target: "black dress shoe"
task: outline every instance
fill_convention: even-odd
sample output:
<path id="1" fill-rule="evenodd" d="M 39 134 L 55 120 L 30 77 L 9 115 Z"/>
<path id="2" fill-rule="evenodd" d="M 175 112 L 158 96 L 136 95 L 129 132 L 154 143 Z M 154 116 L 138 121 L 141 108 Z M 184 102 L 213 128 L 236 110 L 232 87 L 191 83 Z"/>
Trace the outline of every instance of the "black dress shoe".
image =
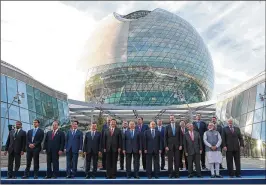
<path id="1" fill-rule="evenodd" d="M 222 178 L 224 177 L 220 175 L 216 175 L 216 178 Z"/>
<path id="2" fill-rule="evenodd" d="M 106 179 L 111 179 L 111 177 L 106 177 Z"/>
<path id="3" fill-rule="evenodd" d="M 12 176 L 9 176 L 5 179 L 12 179 Z"/>
<path id="4" fill-rule="evenodd" d="M 17 177 L 15 176 L 13 176 L 12 179 L 17 179 Z"/>
<path id="5" fill-rule="evenodd" d="M 130 179 L 131 177 L 132 176 L 127 176 L 127 179 Z"/>
<path id="6" fill-rule="evenodd" d="M 157 176 L 155 176 L 155 179 L 159 179 L 159 177 Z"/>
<path id="7" fill-rule="evenodd" d="M 221 166 L 220 165 L 220 169 L 224 170 L 225 168 Z"/>
<path id="8" fill-rule="evenodd" d="M 206 169 L 206 166 L 202 166 L 202 169 Z"/>
<path id="9" fill-rule="evenodd" d="M 56 176 L 52 176 L 52 179 L 57 179 L 57 177 Z"/>
<path id="10" fill-rule="evenodd" d="M 106 170 L 106 168 L 100 168 L 100 170 Z"/>
<path id="11" fill-rule="evenodd" d="M 232 178 L 235 177 L 231 175 L 228 177 Z"/>
<path id="12" fill-rule="evenodd" d="M 73 178 L 69 175 L 67 176 L 65 177 L 67 178 Z"/>
<path id="13" fill-rule="evenodd" d="M 90 179 L 90 176 L 88 175 L 84 178 L 86 179 Z"/>
<path id="14" fill-rule="evenodd" d="M 140 177 L 138 176 L 133 177 L 136 179 L 140 179 Z"/>
<path id="15" fill-rule="evenodd" d="M 215 175 L 211 175 L 211 178 L 215 178 Z"/>
<path id="16" fill-rule="evenodd" d="M 120 170 L 124 170 L 124 168 L 120 168 Z"/>
<path id="17" fill-rule="evenodd" d="M 167 176 L 170 178 L 173 178 L 173 176 L 171 175 Z"/>
<path id="18" fill-rule="evenodd" d="M 95 175 L 92 175 L 91 178 L 94 179 L 95 179 Z"/>
<path id="19" fill-rule="evenodd" d="M 49 176 L 45 176 L 44 179 L 51 179 L 51 177 Z"/>
<path id="20" fill-rule="evenodd" d="M 29 177 L 25 175 L 21 177 L 23 178 L 21 179 L 28 179 Z"/>
<path id="21" fill-rule="evenodd" d="M 180 176 L 179 175 L 175 175 L 175 178 L 180 178 Z"/>
<path id="22" fill-rule="evenodd" d="M 113 176 L 112 179 L 116 179 L 116 176 Z"/>
<path id="23" fill-rule="evenodd" d="M 192 178 L 194 176 L 191 174 L 187 176 L 189 177 L 187 178 Z"/>
<path id="24" fill-rule="evenodd" d="M 163 171 L 167 170 L 165 168 L 161 168 L 162 172 Z"/>
<path id="25" fill-rule="evenodd" d="M 36 175 L 35 174 L 34 179 L 38 179 L 38 176 Z"/>
<path id="26" fill-rule="evenodd" d="M 236 175 L 237 178 L 241 178 L 241 175 Z"/>
<path id="27" fill-rule="evenodd" d="M 152 179 L 152 177 L 150 176 L 148 176 L 148 179 Z"/>
<path id="28" fill-rule="evenodd" d="M 204 178 L 200 175 L 197 175 L 198 178 Z"/>

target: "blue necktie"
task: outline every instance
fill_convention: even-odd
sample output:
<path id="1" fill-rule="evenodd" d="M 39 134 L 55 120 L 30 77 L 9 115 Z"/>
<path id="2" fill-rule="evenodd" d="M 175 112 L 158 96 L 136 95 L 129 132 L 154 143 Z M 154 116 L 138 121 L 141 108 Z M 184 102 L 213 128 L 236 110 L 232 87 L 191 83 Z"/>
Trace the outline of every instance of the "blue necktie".
<path id="1" fill-rule="evenodd" d="M 94 138 L 94 132 L 92 132 L 92 141 Z"/>
<path id="2" fill-rule="evenodd" d="M 173 136 L 175 136 L 175 127 L 173 123 L 172 126 Z"/>
<path id="3" fill-rule="evenodd" d="M 131 138 L 132 140 L 134 136 L 133 131 L 132 129 L 131 131 Z"/>
<path id="4" fill-rule="evenodd" d="M 152 137 L 154 138 L 155 137 L 155 133 L 153 129 L 152 131 Z"/>
<path id="5" fill-rule="evenodd" d="M 32 137 L 35 137 L 37 129 L 35 129 L 37 128 L 33 129 L 33 132 Z"/>
<path id="6" fill-rule="evenodd" d="M 197 122 L 198 129 L 200 129 L 200 122 Z"/>

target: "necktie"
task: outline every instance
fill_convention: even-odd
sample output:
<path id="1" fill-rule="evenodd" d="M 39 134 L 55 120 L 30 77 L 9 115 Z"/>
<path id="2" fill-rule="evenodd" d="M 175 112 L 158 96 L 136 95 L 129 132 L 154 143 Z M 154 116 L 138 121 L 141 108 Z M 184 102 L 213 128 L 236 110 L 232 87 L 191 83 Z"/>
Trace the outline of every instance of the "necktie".
<path id="1" fill-rule="evenodd" d="M 152 130 L 152 135 L 153 139 L 155 137 L 155 133 L 153 128 Z"/>
<path id="2" fill-rule="evenodd" d="M 95 134 L 93 130 L 92 135 L 92 139 L 93 141 L 94 137 Z"/>
<path id="3" fill-rule="evenodd" d="M 173 136 L 175 136 L 175 126 L 172 122 L 172 126 Z"/>
<path id="4" fill-rule="evenodd" d="M 113 136 L 113 127 L 111 130 L 111 136 Z"/>
<path id="5" fill-rule="evenodd" d="M 200 122 L 197 122 L 197 126 L 199 130 L 200 128 Z"/>
<path id="6" fill-rule="evenodd" d="M 72 136 L 74 136 L 76 131 L 77 130 L 73 130 L 72 132 Z"/>
<path id="7" fill-rule="evenodd" d="M 131 130 L 131 137 L 133 140 L 134 135 L 133 130 Z"/>
<path id="8" fill-rule="evenodd" d="M 234 130 L 232 126 L 230 126 L 230 129 L 233 134 L 234 132 Z"/>
<path id="9" fill-rule="evenodd" d="M 160 126 L 158 130 L 161 132 L 161 128 Z"/>
<path id="10" fill-rule="evenodd" d="M 55 131 L 53 131 L 52 134 L 52 140 L 53 140 L 55 135 Z"/>
<path id="11" fill-rule="evenodd" d="M 141 125 L 139 125 L 139 131 L 141 131 Z"/>
<path id="12" fill-rule="evenodd" d="M 190 136 L 192 141 L 194 141 L 194 139 L 193 132 L 190 132 Z"/>
<path id="13" fill-rule="evenodd" d="M 16 139 L 18 132 L 18 131 L 17 129 L 14 135 L 15 140 Z"/>
<path id="14" fill-rule="evenodd" d="M 35 128 L 33 129 L 32 138 L 32 143 L 36 134 L 37 129 Z"/>

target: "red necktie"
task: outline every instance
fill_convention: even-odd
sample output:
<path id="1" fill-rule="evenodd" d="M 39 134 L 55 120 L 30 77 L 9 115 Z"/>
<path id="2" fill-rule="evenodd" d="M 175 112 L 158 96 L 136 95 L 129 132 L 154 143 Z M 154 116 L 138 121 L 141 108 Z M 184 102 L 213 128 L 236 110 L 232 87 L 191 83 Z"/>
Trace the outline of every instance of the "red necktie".
<path id="1" fill-rule="evenodd" d="M 231 125 L 230 129 L 233 134 L 234 132 L 233 127 Z"/>
<path id="2" fill-rule="evenodd" d="M 113 136 L 113 129 L 111 129 L 111 136 Z"/>
<path id="3" fill-rule="evenodd" d="M 193 132 L 190 132 L 190 136 L 192 141 L 194 141 L 194 139 Z"/>
<path id="4" fill-rule="evenodd" d="M 55 132 L 53 130 L 52 135 L 52 141 L 55 135 Z"/>

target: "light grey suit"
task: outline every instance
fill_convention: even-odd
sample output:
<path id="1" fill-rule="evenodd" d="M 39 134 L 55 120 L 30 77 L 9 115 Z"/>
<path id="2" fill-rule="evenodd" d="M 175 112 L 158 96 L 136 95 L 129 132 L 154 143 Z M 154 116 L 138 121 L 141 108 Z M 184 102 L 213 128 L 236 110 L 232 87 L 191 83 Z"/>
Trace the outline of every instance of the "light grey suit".
<path id="1" fill-rule="evenodd" d="M 185 133 L 183 142 L 184 144 L 184 150 L 188 155 L 188 172 L 191 176 L 192 175 L 193 169 L 193 161 L 195 162 L 197 174 L 199 176 L 201 176 L 200 159 L 201 157 L 200 150 L 202 150 L 202 144 L 200 136 L 198 132 L 194 130 L 193 132 L 194 138 L 194 140 L 193 141 L 191 137 L 189 131 Z"/>

